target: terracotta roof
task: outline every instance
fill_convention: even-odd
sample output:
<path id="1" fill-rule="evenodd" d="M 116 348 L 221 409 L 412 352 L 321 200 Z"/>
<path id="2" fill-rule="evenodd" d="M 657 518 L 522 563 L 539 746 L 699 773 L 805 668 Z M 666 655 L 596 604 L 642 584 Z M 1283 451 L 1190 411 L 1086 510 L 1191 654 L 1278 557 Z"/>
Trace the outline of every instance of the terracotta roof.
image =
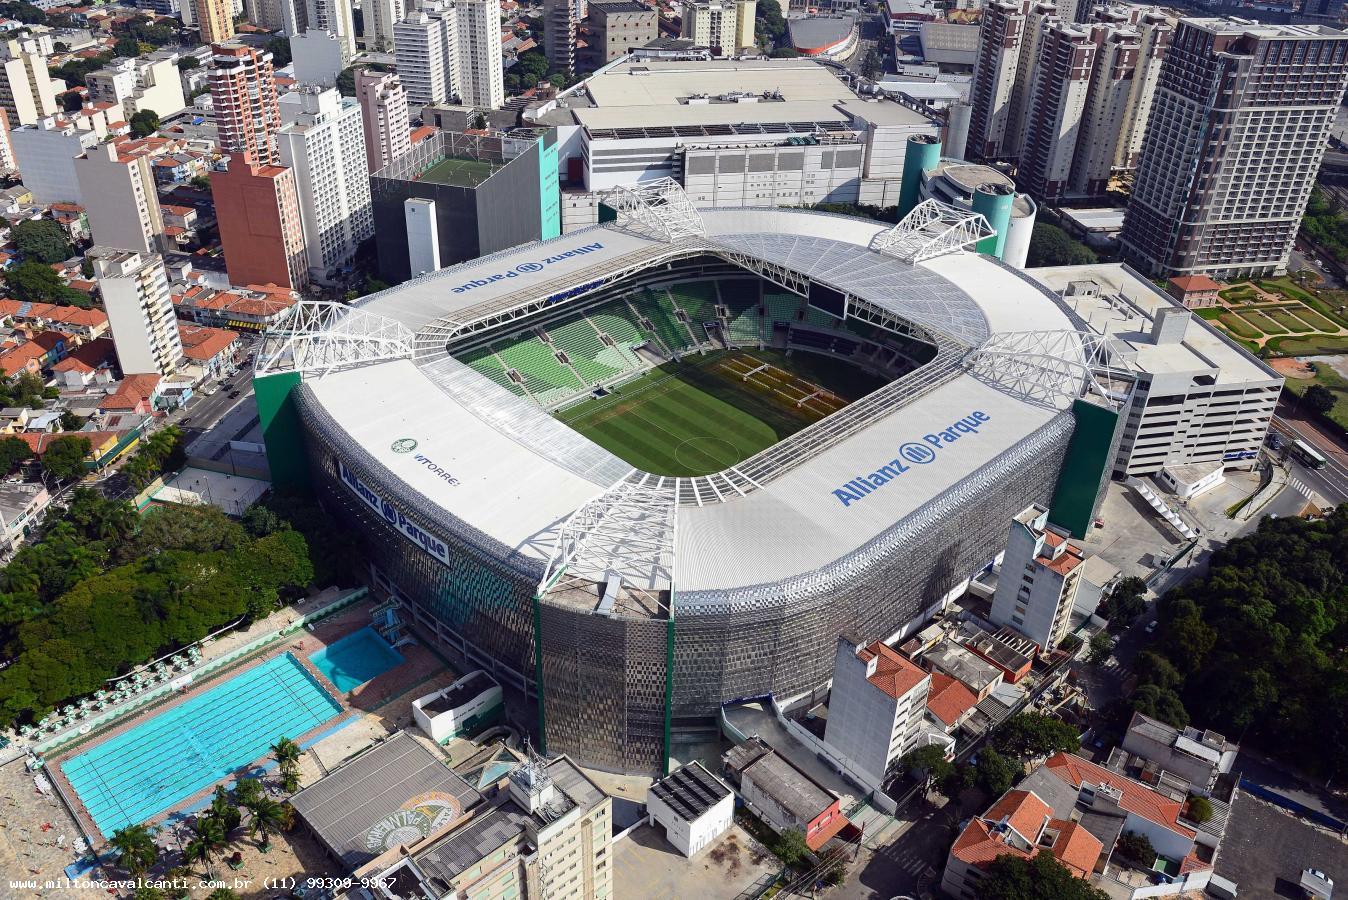
<path id="1" fill-rule="evenodd" d="M 1058 838 L 1049 851 L 1079 878 L 1086 878 L 1091 874 L 1103 850 L 1102 842 L 1088 831 L 1080 823 L 1055 819 L 1049 821 L 1049 827 L 1058 831 Z"/>
<path id="2" fill-rule="evenodd" d="M 954 724 L 969 710 L 975 706 L 978 701 L 976 695 L 960 681 L 942 673 L 932 672 L 928 696 L 927 707 L 932 714 L 948 727 Z"/>
<path id="3" fill-rule="evenodd" d="M 859 650 L 857 655 L 864 662 L 868 662 L 873 658 L 878 656 L 875 674 L 869 677 L 869 682 L 891 697 L 897 699 L 905 695 L 927 678 L 927 673 L 919 667 L 879 640 Z"/>
<path id="4" fill-rule="evenodd" d="M 1078 788 L 1085 782 L 1110 785 L 1121 793 L 1120 807 L 1191 839 L 1197 834 L 1177 821 L 1184 804 L 1168 798 L 1133 780 L 1103 768 L 1075 755 L 1059 753 L 1047 760 L 1045 766 L 1062 780 Z"/>
<path id="5" fill-rule="evenodd" d="M 115 349 L 112 339 L 105 337 L 99 337 L 74 348 L 68 357 L 77 359 L 93 368 L 97 368 L 105 364 L 113 358 Z"/>
<path id="6" fill-rule="evenodd" d="M 1079 823 L 1051 818 L 1051 809 L 1036 795 L 1029 791 L 1015 790 L 1007 793 L 981 818 L 974 818 L 960 834 L 951 849 L 951 855 L 967 864 L 985 868 L 999 857 L 1008 854 L 1028 859 L 1046 850 L 1066 866 L 1079 878 L 1089 877 L 1104 848 L 1100 841 Z M 1006 844 L 1006 832 L 993 829 L 1005 819 L 1030 847 L 1026 849 Z M 1046 827 L 1058 833 L 1049 848 L 1040 843 L 1047 839 Z"/>
<path id="7" fill-rule="evenodd" d="M 995 823 L 1004 821 L 1027 841 L 1032 843 L 1036 841 L 1045 823 L 1052 817 L 1053 811 L 1051 807 L 1031 791 L 1021 790 L 1011 790 L 1002 796 L 985 814 L 984 818 Z"/>
<path id="8" fill-rule="evenodd" d="M 239 339 L 239 334 L 229 330 L 179 322 L 178 327 L 184 353 L 187 358 L 198 361 L 208 361 L 222 352 Z"/>
<path id="9" fill-rule="evenodd" d="M 0 354 L 0 369 L 6 376 L 11 376 L 21 371 L 31 362 L 42 358 L 48 352 L 35 342 L 30 341 L 12 349 Z"/>
<path id="10" fill-rule="evenodd" d="M 975 818 L 963 830 L 951 848 L 951 855 L 967 864 L 985 868 L 1000 856 L 1009 854 L 1029 859 L 1033 854 L 1005 844 L 999 835 L 994 835 L 990 828 L 981 819 Z"/>
<path id="11" fill-rule="evenodd" d="M 410 141 L 412 145 L 416 145 L 432 136 L 440 130 L 434 126 L 423 125 L 411 131 L 410 136 Z"/>
<path id="12" fill-rule="evenodd" d="M 812 850 L 818 850 L 847 826 L 850 822 L 844 815 L 838 814 L 826 825 L 812 835 L 807 836 L 806 845 Z"/>
<path id="13" fill-rule="evenodd" d="M 27 443 L 36 456 L 40 456 L 45 453 L 52 441 L 62 437 L 73 436 L 87 438 L 90 442 L 91 454 L 110 441 L 118 438 L 125 432 L 109 431 L 81 431 L 79 432 L 62 432 L 22 433 L 14 435 Z"/>
<path id="14" fill-rule="evenodd" d="M 1205 274 L 1198 274 L 1172 277 L 1169 281 L 1183 292 L 1220 290 L 1223 286 Z"/>
<path id="15" fill-rule="evenodd" d="M 54 350 L 61 343 L 65 342 L 69 339 L 68 336 L 58 331 L 44 331 L 36 334 L 32 337 L 32 342 L 43 348 L 46 351 Z"/>
<path id="16" fill-rule="evenodd" d="M 91 373 L 95 371 L 93 367 L 82 361 L 74 357 L 67 357 L 53 366 L 52 369 L 55 372 L 75 371 L 85 373 Z"/>

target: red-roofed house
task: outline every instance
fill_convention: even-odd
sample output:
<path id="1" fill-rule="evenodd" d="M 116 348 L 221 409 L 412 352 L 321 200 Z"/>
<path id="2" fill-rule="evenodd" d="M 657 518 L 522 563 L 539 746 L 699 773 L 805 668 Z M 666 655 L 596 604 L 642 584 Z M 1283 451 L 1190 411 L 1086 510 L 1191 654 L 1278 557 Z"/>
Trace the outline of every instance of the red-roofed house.
<path id="1" fill-rule="evenodd" d="M 973 819 L 961 833 L 950 850 L 942 883 L 942 890 L 952 897 L 971 898 L 976 896 L 975 887 L 982 878 L 982 872 L 997 858 L 1009 854 L 1029 859 L 1044 851 L 1052 854 L 1078 878 L 1088 878 L 1094 871 L 1104 850 L 1102 842 L 1078 822 L 1055 817 L 1053 808 L 1033 791 L 1011 790 L 1001 797 L 983 816 Z"/>
<path id="2" fill-rule="evenodd" d="M 916 747 L 924 715 L 931 678 L 923 669 L 879 640 L 861 646 L 842 636 L 837 645 L 825 740 L 838 761 L 858 774 L 872 786 L 880 786 L 902 756 Z"/>
<path id="3" fill-rule="evenodd" d="M 41 364 L 47 353 L 46 349 L 31 341 L 24 343 L 0 353 L 0 369 L 6 377 L 12 377 L 26 371 L 36 375 L 41 373 Z"/>
<path id="4" fill-rule="evenodd" d="M 947 734 L 954 732 L 959 726 L 973 711 L 978 701 L 976 695 L 960 681 L 943 673 L 935 672 L 931 674 L 931 682 L 927 699 L 927 715 Z"/>
<path id="5" fill-rule="evenodd" d="M 111 412 L 130 413 L 145 415 L 152 413 L 162 380 L 162 375 L 155 374 L 135 374 L 125 375 L 115 391 L 107 396 L 100 405 L 100 411 L 107 413 Z"/>
<path id="6" fill-rule="evenodd" d="M 1219 305 L 1221 285 L 1205 274 L 1196 274 L 1173 277 L 1169 279 L 1166 289 L 1168 294 L 1190 309 L 1212 307 Z"/>
<path id="7" fill-rule="evenodd" d="M 237 332 L 179 321 L 178 328 L 185 357 L 193 364 L 202 368 L 206 378 L 216 378 L 232 367 L 241 347 L 240 336 Z"/>
<path id="8" fill-rule="evenodd" d="M 722 756 L 724 772 L 738 790 L 746 805 L 778 834 L 791 830 L 803 831 L 807 847 L 817 852 L 834 838 L 855 839 L 860 833 L 841 812 L 841 799 L 758 737 L 754 736 Z"/>

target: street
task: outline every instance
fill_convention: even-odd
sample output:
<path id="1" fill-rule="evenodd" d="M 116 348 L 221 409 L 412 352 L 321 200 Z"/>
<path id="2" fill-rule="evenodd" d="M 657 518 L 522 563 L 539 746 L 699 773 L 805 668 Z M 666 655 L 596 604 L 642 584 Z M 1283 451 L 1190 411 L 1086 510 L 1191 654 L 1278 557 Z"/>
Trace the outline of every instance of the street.
<path id="1" fill-rule="evenodd" d="M 1285 394 L 1278 405 L 1272 427 L 1286 438 L 1303 440 L 1323 455 L 1328 462 L 1324 468 L 1313 471 L 1290 457 L 1288 463 L 1294 478 L 1312 488 L 1332 505 L 1348 501 L 1348 451 L 1343 450 L 1342 439 L 1334 435 L 1324 426 L 1305 415 L 1297 408 L 1297 404 Z"/>

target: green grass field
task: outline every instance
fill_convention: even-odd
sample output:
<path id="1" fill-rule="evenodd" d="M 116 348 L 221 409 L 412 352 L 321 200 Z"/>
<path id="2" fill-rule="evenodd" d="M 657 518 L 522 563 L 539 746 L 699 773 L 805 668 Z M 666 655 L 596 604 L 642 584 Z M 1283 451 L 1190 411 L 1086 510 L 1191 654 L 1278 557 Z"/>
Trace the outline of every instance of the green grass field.
<path id="1" fill-rule="evenodd" d="M 495 171 L 501 167 L 490 162 L 465 158 L 447 158 L 427 169 L 418 180 L 453 186 L 475 186 L 486 180 Z"/>
<path id="2" fill-rule="evenodd" d="M 774 400 L 734 378 L 714 370 L 717 361 L 733 354 L 715 353 L 681 363 L 669 363 L 617 387 L 612 393 L 557 412 L 558 419 L 636 467 L 652 474 L 686 477 L 713 473 L 739 462 L 795 433 L 819 417 Z M 856 376 L 864 374 L 847 364 L 801 354 L 809 363 L 798 367 L 780 355 L 756 352 L 751 355 L 831 389 L 850 400 L 884 383 L 871 377 L 864 384 Z M 839 388 L 844 383 L 853 390 L 843 393 Z"/>

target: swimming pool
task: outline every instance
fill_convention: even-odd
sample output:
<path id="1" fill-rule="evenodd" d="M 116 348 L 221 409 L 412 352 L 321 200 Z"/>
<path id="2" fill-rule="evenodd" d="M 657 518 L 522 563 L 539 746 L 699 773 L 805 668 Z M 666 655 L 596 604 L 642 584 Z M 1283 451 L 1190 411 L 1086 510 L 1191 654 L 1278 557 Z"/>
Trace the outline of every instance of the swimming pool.
<path id="1" fill-rule="evenodd" d="M 61 770 L 105 838 L 126 825 L 144 822 L 251 762 L 265 756 L 279 736 L 294 739 L 340 714 L 343 708 L 299 661 L 288 653 L 273 658 L 60 764 Z"/>
<path id="2" fill-rule="evenodd" d="M 371 627 L 367 626 L 323 648 L 308 657 L 310 662 L 330 680 L 342 693 L 346 693 L 403 662 L 403 657 L 396 651 Z"/>

